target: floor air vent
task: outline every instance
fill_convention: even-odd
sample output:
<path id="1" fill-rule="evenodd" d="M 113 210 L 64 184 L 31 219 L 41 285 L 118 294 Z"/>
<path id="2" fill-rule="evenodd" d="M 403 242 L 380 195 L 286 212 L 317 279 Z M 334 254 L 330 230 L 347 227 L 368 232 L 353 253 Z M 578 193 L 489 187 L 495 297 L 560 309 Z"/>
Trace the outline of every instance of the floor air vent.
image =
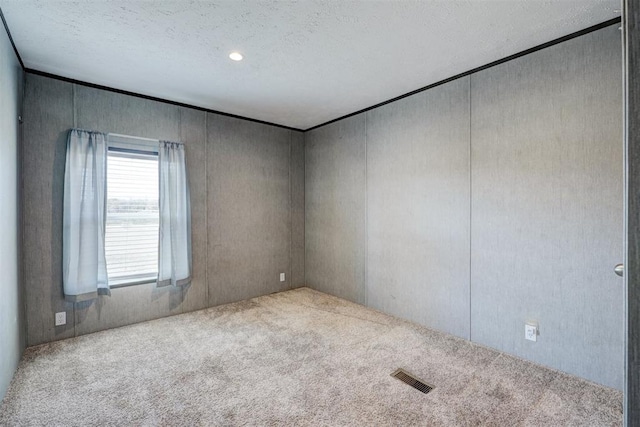
<path id="1" fill-rule="evenodd" d="M 402 369 L 398 369 L 390 375 L 394 377 L 416 389 L 425 394 L 429 393 L 434 387 L 427 384 L 417 379 L 406 371 Z"/>

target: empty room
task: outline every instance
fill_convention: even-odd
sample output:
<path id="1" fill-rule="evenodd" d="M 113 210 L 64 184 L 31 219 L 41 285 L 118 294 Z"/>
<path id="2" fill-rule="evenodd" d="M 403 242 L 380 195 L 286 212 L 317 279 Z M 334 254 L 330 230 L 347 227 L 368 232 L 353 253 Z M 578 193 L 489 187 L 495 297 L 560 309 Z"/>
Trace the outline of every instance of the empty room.
<path id="1" fill-rule="evenodd" d="M 0 272 L 0 426 L 390 426 L 640 426 L 640 3 L 630 0 L 290 0 L 154 1 L 0 0 Z"/>

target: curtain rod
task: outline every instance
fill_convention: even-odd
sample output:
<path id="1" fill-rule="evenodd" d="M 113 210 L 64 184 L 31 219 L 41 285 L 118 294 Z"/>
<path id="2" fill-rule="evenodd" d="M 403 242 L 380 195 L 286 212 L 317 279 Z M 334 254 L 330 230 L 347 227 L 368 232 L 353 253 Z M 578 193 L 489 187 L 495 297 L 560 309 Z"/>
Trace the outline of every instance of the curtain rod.
<path id="1" fill-rule="evenodd" d="M 132 139 L 136 139 L 151 142 L 160 142 L 160 140 L 156 139 L 142 137 L 126 135 L 122 134 L 110 133 L 107 134 L 110 136 L 119 137 L 123 138 Z"/>

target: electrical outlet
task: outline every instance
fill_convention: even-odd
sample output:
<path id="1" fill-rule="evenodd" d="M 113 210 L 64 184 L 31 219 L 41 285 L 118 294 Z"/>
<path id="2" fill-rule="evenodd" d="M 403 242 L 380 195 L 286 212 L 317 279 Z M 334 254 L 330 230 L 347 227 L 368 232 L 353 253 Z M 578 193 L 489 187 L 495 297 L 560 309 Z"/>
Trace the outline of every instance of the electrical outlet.
<path id="1" fill-rule="evenodd" d="M 529 323 L 525 324 L 525 339 L 536 342 L 537 340 L 538 330 L 538 326 L 533 324 Z"/>
<path id="2" fill-rule="evenodd" d="M 57 312 L 59 313 L 55 313 L 55 326 L 59 326 L 67 324 L 66 323 L 66 312 Z"/>
<path id="3" fill-rule="evenodd" d="M 284 282 L 285 280 L 285 273 L 280 273 L 280 282 Z"/>

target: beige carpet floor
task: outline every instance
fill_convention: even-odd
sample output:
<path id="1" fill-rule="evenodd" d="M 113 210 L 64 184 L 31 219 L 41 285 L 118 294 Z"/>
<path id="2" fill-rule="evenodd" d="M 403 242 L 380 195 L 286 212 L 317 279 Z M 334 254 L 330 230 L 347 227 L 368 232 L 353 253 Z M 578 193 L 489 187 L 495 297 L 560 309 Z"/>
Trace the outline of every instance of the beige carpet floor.
<path id="1" fill-rule="evenodd" d="M 186 426 L 356 425 L 435 426 L 495 425 L 499 426 L 622 425 L 622 396 L 619 392 L 379 313 L 328 295 L 304 288 L 246 301 L 92 334 L 27 349 L 0 410 L 0 426 L 145 426 L 149 425 Z M 435 386 L 430 394 L 423 394 L 389 375 L 400 366 Z"/>

